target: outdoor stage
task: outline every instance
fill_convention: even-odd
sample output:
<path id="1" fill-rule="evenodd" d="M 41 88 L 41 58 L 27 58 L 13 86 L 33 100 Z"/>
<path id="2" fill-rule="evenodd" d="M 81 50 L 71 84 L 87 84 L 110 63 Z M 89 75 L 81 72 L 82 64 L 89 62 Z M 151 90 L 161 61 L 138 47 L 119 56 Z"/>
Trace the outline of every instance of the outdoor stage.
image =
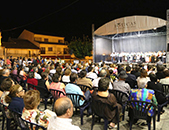
<path id="1" fill-rule="evenodd" d="M 147 16 L 127 16 L 129 17 L 118 18 L 120 19 L 113 20 L 103 25 L 93 32 L 93 58 L 94 62 L 97 62 L 104 61 L 113 53 L 145 53 L 163 51 L 167 52 L 166 35 L 166 20 L 165 20 L 158 18 Z"/>

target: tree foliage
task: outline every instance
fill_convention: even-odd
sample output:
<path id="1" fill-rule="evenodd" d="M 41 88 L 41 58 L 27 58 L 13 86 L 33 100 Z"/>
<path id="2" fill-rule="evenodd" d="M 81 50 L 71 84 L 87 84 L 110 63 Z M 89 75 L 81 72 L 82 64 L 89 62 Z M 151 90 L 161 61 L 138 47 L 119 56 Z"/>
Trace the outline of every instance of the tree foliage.
<path id="1" fill-rule="evenodd" d="M 84 36 L 83 39 L 77 38 L 79 39 L 75 38 L 77 37 L 73 38 L 72 39 L 68 45 L 68 47 L 70 51 L 70 53 L 73 53 L 77 58 L 82 59 L 86 57 L 84 56 L 92 56 L 91 51 L 92 53 L 92 41 L 86 36 Z"/>

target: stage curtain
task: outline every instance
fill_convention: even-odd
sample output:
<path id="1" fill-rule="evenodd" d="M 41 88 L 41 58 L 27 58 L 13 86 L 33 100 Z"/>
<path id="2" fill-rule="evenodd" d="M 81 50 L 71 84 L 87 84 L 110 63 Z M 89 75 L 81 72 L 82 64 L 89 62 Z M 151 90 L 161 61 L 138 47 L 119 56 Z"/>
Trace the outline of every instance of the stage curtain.
<path id="1" fill-rule="evenodd" d="M 128 38 L 114 39 L 114 48 L 115 52 L 143 52 L 156 51 L 156 52 L 160 50 L 166 50 L 166 37 L 165 35 L 163 36 L 158 36 L 144 37 Z"/>

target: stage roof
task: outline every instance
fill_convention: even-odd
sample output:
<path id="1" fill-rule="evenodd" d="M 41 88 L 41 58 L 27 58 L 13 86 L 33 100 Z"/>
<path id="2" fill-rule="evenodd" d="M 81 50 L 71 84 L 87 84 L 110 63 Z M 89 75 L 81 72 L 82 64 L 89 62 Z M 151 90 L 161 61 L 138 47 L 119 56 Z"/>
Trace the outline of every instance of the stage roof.
<path id="1" fill-rule="evenodd" d="M 110 35 L 124 33 L 132 32 L 143 31 L 158 28 L 164 26 L 166 26 L 166 20 L 161 19 L 159 18 L 148 16 L 127 16 L 129 17 L 125 17 L 113 20 L 103 25 L 97 29 L 94 33 L 96 35 L 103 35 L 101 36 Z"/>

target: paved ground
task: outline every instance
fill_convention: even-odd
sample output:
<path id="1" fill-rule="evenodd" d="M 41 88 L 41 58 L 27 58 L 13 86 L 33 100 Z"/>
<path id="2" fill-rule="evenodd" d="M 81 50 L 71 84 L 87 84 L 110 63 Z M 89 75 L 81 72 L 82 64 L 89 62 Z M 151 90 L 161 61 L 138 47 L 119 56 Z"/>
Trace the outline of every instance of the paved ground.
<path id="1" fill-rule="evenodd" d="M 80 127 L 81 129 L 82 130 L 90 130 L 91 128 L 92 118 L 91 116 L 87 117 L 88 116 L 84 115 L 84 120 L 83 118 L 84 124 L 82 125 L 80 125 L 80 114 L 78 113 L 76 114 L 74 114 L 72 118 L 73 122 L 73 124 L 74 124 Z M 160 122 L 156 122 L 156 130 L 169 130 L 169 104 L 167 108 L 166 106 L 164 109 L 165 111 L 166 112 L 161 115 L 161 119 Z M 128 115 L 126 110 L 125 115 L 125 121 L 121 121 L 120 124 L 120 130 L 129 130 L 129 126 L 127 120 L 129 119 L 127 115 Z M 138 125 L 133 125 L 132 130 L 148 130 L 148 126 L 143 126 L 139 125 L 143 122 L 146 122 L 143 120 L 139 120 L 137 124 Z M 103 130 L 104 124 L 103 120 L 101 120 L 101 123 L 96 122 L 93 128 L 93 130 Z M 41 111 L 42 110 L 44 109 L 44 105 L 42 103 L 40 106 Z M 52 110 L 51 104 L 49 104 L 48 107 L 48 109 Z M 154 123 L 151 123 L 151 129 L 153 129 L 153 125 L 152 124 Z M 2 120 L 0 123 L 0 130 L 1 128 Z"/>

